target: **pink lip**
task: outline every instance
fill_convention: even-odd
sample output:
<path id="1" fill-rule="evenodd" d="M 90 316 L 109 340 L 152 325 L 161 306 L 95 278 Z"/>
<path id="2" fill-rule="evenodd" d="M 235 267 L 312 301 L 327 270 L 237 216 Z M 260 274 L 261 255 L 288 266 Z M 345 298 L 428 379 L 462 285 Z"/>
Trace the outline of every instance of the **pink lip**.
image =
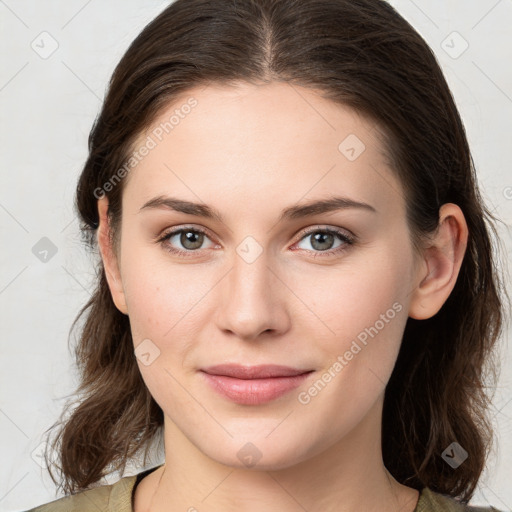
<path id="1" fill-rule="evenodd" d="M 296 388 L 305 380 L 312 370 L 306 370 L 274 365 L 246 366 L 227 364 L 208 367 L 201 370 L 208 383 L 216 391 L 238 404 L 251 405 L 258 405 L 275 399 Z"/>

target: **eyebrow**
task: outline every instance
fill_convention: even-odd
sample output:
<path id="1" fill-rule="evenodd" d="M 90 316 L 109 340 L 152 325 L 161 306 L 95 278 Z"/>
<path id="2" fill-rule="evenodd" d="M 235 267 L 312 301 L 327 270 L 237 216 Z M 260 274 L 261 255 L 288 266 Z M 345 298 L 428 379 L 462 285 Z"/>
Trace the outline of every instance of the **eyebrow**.
<path id="1" fill-rule="evenodd" d="M 338 196 L 320 200 L 315 200 L 305 203 L 285 208 L 281 213 L 278 222 L 285 220 L 292 220 L 345 209 L 355 208 L 377 213 L 376 209 L 371 205 L 345 197 Z M 139 212 L 148 209 L 168 209 L 183 213 L 215 220 L 224 223 L 222 216 L 218 210 L 204 203 L 196 203 L 167 196 L 158 196 L 149 200 L 140 208 Z"/>

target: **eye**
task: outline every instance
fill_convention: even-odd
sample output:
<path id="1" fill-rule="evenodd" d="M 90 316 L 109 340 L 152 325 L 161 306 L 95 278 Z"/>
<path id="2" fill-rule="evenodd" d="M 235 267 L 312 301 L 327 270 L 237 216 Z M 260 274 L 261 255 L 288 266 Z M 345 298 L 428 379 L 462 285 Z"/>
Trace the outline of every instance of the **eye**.
<path id="1" fill-rule="evenodd" d="M 316 229 L 305 232 L 297 245 L 301 249 L 316 252 L 315 257 L 339 253 L 345 250 L 355 242 L 355 237 L 352 236 L 343 231 L 330 228 L 316 228 Z M 308 247 L 300 246 L 300 244 L 308 240 L 310 240 L 303 245 L 309 245 L 312 249 Z"/>
<path id="2" fill-rule="evenodd" d="M 299 249 L 314 253 L 314 257 L 331 255 L 340 253 L 355 243 L 355 236 L 349 234 L 338 229 L 319 227 L 301 232 L 302 237 L 296 245 Z M 159 243 L 168 251 L 175 254 L 186 257 L 193 255 L 194 252 L 200 252 L 200 249 L 219 247 L 217 244 L 213 243 L 204 230 L 194 227 L 184 227 L 166 232 L 156 240 Z M 309 245 L 312 249 L 300 245 L 309 239 L 309 242 L 304 245 Z M 205 241 L 210 241 L 209 245 L 204 247 Z"/>
<path id="3" fill-rule="evenodd" d="M 198 249 L 208 248 L 216 245 L 208 238 L 208 237 L 205 231 L 197 228 L 186 227 L 177 229 L 165 233 L 156 241 L 163 245 L 165 249 L 172 253 L 180 254 L 188 257 L 187 253 L 198 252 Z M 203 247 L 205 240 L 210 240 L 211 246 Z"/>

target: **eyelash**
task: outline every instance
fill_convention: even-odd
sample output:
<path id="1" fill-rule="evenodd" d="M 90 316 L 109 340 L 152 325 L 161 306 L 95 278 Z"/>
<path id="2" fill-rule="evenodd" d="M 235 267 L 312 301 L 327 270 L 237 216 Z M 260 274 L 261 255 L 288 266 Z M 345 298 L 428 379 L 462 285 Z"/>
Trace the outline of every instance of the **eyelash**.
<path id="1" fill-rule="evenodd" d="M 300 237 L 297 243 L 298 243 L 308 236 L 318 233 L 331 234 L 337 236 L 344 243 L 337 248 L 323 251 L 311 251 L 304 249 L 293 249 L 296 250 L 305 250 L 313 253 L 313 258 L 324 257 L 340 254 L 346 250 L 355 243 L 356 237 L 352 235 L 349 235 L 342 231 L 331 228 L 315 228 L 300 232 Z M 192 257 L 192 254 L 201 251 L 199 250 L 185 250 L 173 248 L 166 242 L 175 235 L 184 232 L 189 232 L 200 233 L 209 238 L 207 232 L 202 229 L 194 227 L 186 227 L 169 231 L 157 238 L 156 242 L 161 244 L 165 250 L 173 254 L 184 257 Z"/>

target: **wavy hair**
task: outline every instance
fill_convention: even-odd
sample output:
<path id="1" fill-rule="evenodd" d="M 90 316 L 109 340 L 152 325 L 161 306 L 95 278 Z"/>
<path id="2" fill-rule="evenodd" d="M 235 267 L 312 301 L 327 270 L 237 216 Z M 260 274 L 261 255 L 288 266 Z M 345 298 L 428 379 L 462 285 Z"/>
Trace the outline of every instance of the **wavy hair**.
<path id="1" fill-rule="evenodd" d="M 440 206 L 450 201 L 461 207 L 469 229 L 468 245 L 454 289 L 438 313 L 426 321 L 408 318 L 396 364 L 385 392 L 382 425 L 382 452 L 385 466 L 397 481 L 420 491 L 423 487 L 467 501 L 472 497 L 492 445 L 493 433 L 488 411 L 498 366 L 495 347 L 503 329 L 505 292 L 496 262 L 496 220 L 481 199 L 465 130 L 445 78 L 431 49 L 413 27 L 383 0 L 176 0 L 144 28 L 128 49 L 114 71 L 103 105 L 89 136 L 89 153 L 77 185 L 75 204 L 86 246 L 95 249 L 98 223 L 97 191 L 113 178 L 129 157 L 134 141 L 166 107 L 198 85 L 281 82 L 313 89 L 329 100 L 350 107 L 374 120 L 383 133 L 394 171 L 403 185 L 412 243 L 418 248 L 420 240 L 438 227 Z M 70 332 L 83 320 L 74 352 L 81 377 L 72 411 L 64 421 L 64 414 L 50 429 L 59 427 L 56 438 L 47 445 L 59 453 L 56 464 L 61 476 L 56 480 L 48 463 L 51 478 L 68 494 L 89 488 L 114 469 L 123 472 L 129 460 L 147 449 L 163 428 L 163 414 L 144 383 L 136 361 L 128 317 L 117 310 L 111 297 L 102 262 L 98 260 L 95 292 L 76 317 Z M 113 247 L 118 245 L 124 180 L 107 192 Z M 470 454 L 467 460 L 454 471 L 440 455 L 455 440 Z"/>

